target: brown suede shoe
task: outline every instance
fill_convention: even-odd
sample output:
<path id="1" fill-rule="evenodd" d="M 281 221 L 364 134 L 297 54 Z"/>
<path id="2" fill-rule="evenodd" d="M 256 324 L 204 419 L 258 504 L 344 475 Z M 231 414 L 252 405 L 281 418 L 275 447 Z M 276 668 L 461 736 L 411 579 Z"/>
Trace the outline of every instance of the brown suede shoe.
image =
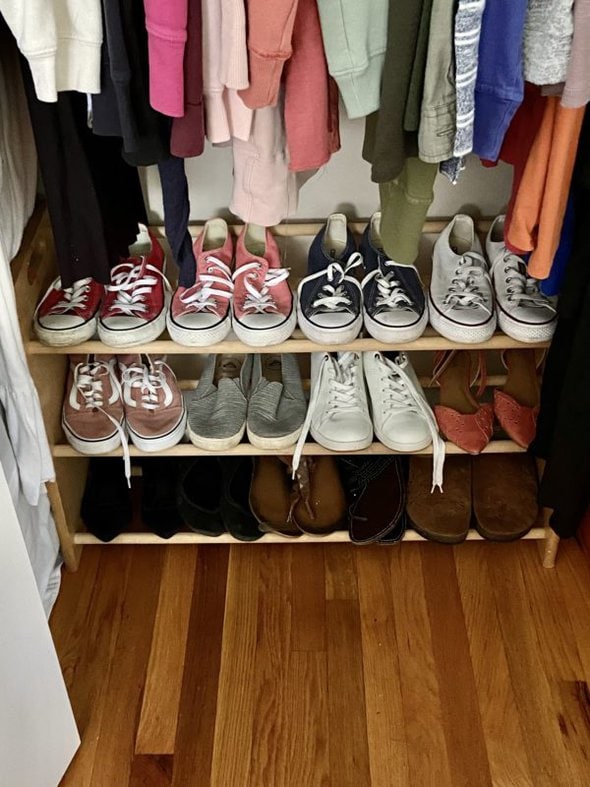
<path id="1" fill-rule="evenodd" d="M 330 456 L 316 456 L 314 457 L 303 457 L 298 468 L 293 486 L 293 500 L 292 515 L 297 525 L 302 532 L 314 535 L 323 535 L 345 527 L 347 507 L 346 499 L 335 459 Z"/>
<path id="2" fill-rule="evenodd" d="M 431 459 L 412 455 L 410 459 L 407 512 L 413 528 L 425 538 L 442 543 L 453 544 L 464 541 L 469 531 L 471 516 L 471 458 L 467 456 L 447 456 L 445 460 L 443 494 L 437 489 L 431 493 L 432 479 Z"/>
<path id="3" fill-rule="evenodd" d="M 250 491 L 250 507 L 259 524 L 260 529 L 266 532 L 273 532 L 288 537 L 296 537 L 301 535 L 301 531 L 297 526 L 292 517 L 292 482 L 290 478 L 288 466 L 279 457 L 271 456 L 260 456 L 255 458 L 253 475 Z"/>
<path id="4" fill-rule="evenodd" d="M 491 454 L 474 458 L 472 470 L 473 488 L 473 505 L 477 531 L 485 538 L 496 541 L 509 541 L 518 539 L 525 535 L 535 523 L 538 513 L 538 480 L 534 458 L 527 454 Z"/>

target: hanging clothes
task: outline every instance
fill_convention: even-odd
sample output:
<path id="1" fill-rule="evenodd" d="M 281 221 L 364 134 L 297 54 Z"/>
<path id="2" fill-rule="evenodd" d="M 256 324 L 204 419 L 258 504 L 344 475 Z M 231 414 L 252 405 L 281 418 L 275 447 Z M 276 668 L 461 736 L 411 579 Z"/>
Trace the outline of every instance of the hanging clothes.
<path id="1" fill-rule="evenodd" d="M 40 101 L 55 102 L 59 91 L 76 91 L 89 94 L 99 93 L 101 88 L 100 77 L 100 64 L 102 37 L 101 0 L 0 0 L 0 11 L 16 39 L 18 47 L 29 63 L 36 96 Z"/>
<path id="2" fill-rule="evenodd" d="M 342 0 L 336 4 L 330 0 L 317 0 L 326 57 L 330 74 L 337 82 L 349 119 L 364 117 L 378 110 L 380 103 L 380 93 L 387 41 L 389 0 Z"/>
<path id="3" fill-rule="evenodd" d="M 245 0 L 247 13 L 249 86 L 240 91 L 239 95 L 247 106 L 253 109 L 275 106 L 279 98 L 280 83 L 285 62 L 291 57 L 293 29 L 297 10 L 298 0 Z"/>
<path id="4" fill-rule="evenodd" d="M 182 117 L 184 113 L 184 56 L 187 37 L 188 7 L 188 0 L 144 0 L 145 12 L 145 22 L 148 35 L 149 63 L 149 92 L 151 106 L 162 114 L 172 117 Z"/>
<path id="5" fill-rule="evenodd" d="M 584 109 L 567 109 L 561 106 L 557 96 L 547 98 L 542 122 L 529 154 L 512 211 L 511 220 L 506 233 L 506 240 L 511 249 L 521 252 L 532 251 L 528 263 L 528 274 L 539 279 L 545 279 L 549 274 L 558 245 L 565 213 L 580 132 L 584 115 Z"/>
<path id="6" fill-rule="evenodd" d="M 573 13 L 574 0 L 529 0 L 524 33 L 524 77 L 526 81 L 539 85 L 551 85 L 565 82 L 567 76 L 571 51 L 574 24 Z"/>
<path id="7" fill-rule="evenodd" d="M 170 142 L 171 155 L 179 157 L 192 157 L 201 155 L 204 149 L 205 132 L 204 127 L 203 83 L 203 50 L 201 0 L 188 0 L 187 27 L 187 37 L 185 49 L 183 69 L 184 73 L 184 112 L 182 116 L 173 118 Z"/>
<path id="8" fill-rule="evenodd" d="M 523 55 L 523 35 L 527 9 L 527 0 L 488 0 L 483 13 L 479 45 L 477 78 L 474 98 L 473 153 L 485 159 L 496 160 L 499 156 L 504 138 L 514 116 L 524 97 L 524 83 L 522 63 Z"/>
<path id="9" fill-rule="evenodd" d="M 147 38 L 143 0 L 103 0 L 105 40 L 102 50 L 102 91 L 92 97 L 92 130 L 96 135 L 121 137 L 123 144 L 123 159 L 132 166 L 146 166 L 156 163 L 169 155 L 170 139 L 169 122 L 149 104 L 149 75 Z"/>
<path id="10" fill-rule="evenodd" d="M 574 7 L 574 25 L 571 52 L 565 84 L 562 93 L 562 106 L 570 108 L 575 108 L 586 105 L 590 100 L 590 0 L 576 0 Z"/>
<path id="11" fill-rule="evenodd" d="M 39 504 L 43 482 L 54 479 L 54 471 L 38 395 L 29 372 L 19 327 L 10 264 L 18 251 L 26 224 L 32 213 L 36 194 L 37 166 L 34 142 L 24 96 L 17 54 L 9 34 L 0 19 L 0 107 L 10 107 L 10 112 L 0 111 L 0 161 L 2 165 L 2 176 L 0 180 L 0 401 L 6 417 L 6 425 L 16 460 L 22 490 L 28 503 L 35 507 Z"/>

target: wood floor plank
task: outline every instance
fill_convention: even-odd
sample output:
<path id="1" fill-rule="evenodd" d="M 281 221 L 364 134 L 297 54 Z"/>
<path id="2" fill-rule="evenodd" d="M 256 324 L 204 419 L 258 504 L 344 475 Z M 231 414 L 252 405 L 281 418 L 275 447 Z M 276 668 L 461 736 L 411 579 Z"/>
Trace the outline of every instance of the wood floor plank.
<path id="1" fill-rule="evenodd" d="M 258 665 L 255 659 L 256 653 L 260 558 L 259 546 L 232 546 L 230 550 L 222 648 L 212 764 L 211 787 L 228 787 L 232 785 L 248 787 L 251 761 L 253 718 L 253 710 L 255 699 L 255 676 Z"/>
<path id="2" fill-rule="evenodd" d="M 197 548 L 193 546 L 170 546 L 164 548 L 162 575 L 146 681 L 135 748 L 136 754 L 174 754 L 174 749 L 185 660 L 185 652 L 193 590 L 197 553 Z M 162 681 L 162 675 L 166 675 L 166 680 Z"/>
<path id="3" fill-rule="evenodd" d="M 431 630 L 433 652 L 438 678 L 444 728 L 452 780 L 454 787 L 477 785 L 483 787 L 492 783 L 476 689 L 463 610 L 456 575 L 453 549 L 442 549 L 436 544 L 426 544 L 421 552 L 425 592 Z"/>
<path id="4" fill-rule="evenodd" d="M 330 776 L 333 784 L 339 787 L 356 787 L 370 785 L 370 768 L 367 733 L 365 696 L 364 691 L 360 613 L 357 600 L 335 599 L 326 602 L 326 620 L 328 683 L 329 745 Z"/>
<path id="5" fill-rule="evenodd" d="M 402 549 L 393 549 L 389 553 L 392 595 L 395 605 L 395 625 L 403 709 L 406 737 L 406 746 L 409 774 L 409 784 L 416 787 L 436 784 L 436 787 L 452 787 L 446 741 L 443 732 L 443 716 L 437 674 L 433 656 L 430 626 L 425 597 L 421 558 L 422 544 L 408 544 Z"/>
<path id="6" fill-rule="evenodd" d="M 122 621 L 122 613 L 129 570 L 133 557 L 131 549 L 116 548 L 98 549 L 99 559 L 96 581 L 91 590 L 90 605 L 83 604 L 74 613 L 70 621 L 73 636 L 68 640 L 70 649 L 67 653 L 60 652 L 60 659 L 75 717 L 82 740 L 81 746 L 62 780 L 62 787 L 93 787 L 92 776 L 100 732 L 107 696 L 107 685 L 112 666 L 116 644 Z M 73 592 L 77 590 L 78 582 L 72 582 Z M 66 574 L 64 582 L 70 579 Z M 84 561 L 79 570 L 83 570 Z"/>
<path id="7" fill-rule="evenodd" d="M 569 615 L 569 609 L 562 591 L 559 579 L 560 568 L 545 571 L 540 565 L 535 549 L 520 549 L 517 556 L 524 576 L 536 576 L 536 582 L 526 583 L 532 623 L 539 642 L 539 654 L 547 676 L 557 714 L 562 743 L 573 772 L 587 772 L 590 780 L 590 728 L 586 693 L 579 690 L 580 684 L 585 685 L 585 675 L 578 651 L 577 642 Z"/>
<path id="8" fill-rule="evenodd" d="M 492 780 L 496 787 L 534 787 L 528 762 L 520 721 L 501 633 L 485 555 L 488 544 L 473 544 L 466 550 L 459 547 L 454 550 L 455 564 L 468 635 L 476 687 Z"/>
<path id="9" fill-rule="evenodd" d="M 281 787 L 329 787 L 335 784 L 330 775 L 329 747 L 328 686 L 327 659 L 325 653 L 295 651 L 290 653 L 286 684 L 286 704 L 291 718 L 290 735 L 288 742 L 288 769 L 285 783 L 273 782 Z"/>
<path id="10" fill-rule="evenodd" d="M 572 773 L 565 750 L 559 725 L 559 715 L 556 710 L 548 678 L 539 652 L 540 644 L 530 611 L 527 586 L 536 580 L 538 575 L 529 578 L 525 585 L 517 550 L 506 546 L 489 544 L 485 556 L 497 607 L 504 646 L 519 714 L 532 777 L 535 787 L 552 787 L 578 784 L 576 775 Z M 538 571 L 543 571 L 539 564 Z"/>
<path id="11" fill-rule="evenodd" d="M 354 553 L 355 547 L 349 544 L 331 544 L 327 547 L 322 547 L 324 551 L 326 590 L 326 600 L 341 599 L 358 599 L 358 594 L 354 560 Z"/>
<path id="12" fill-rule="evenodd" d="M 358 550 L 356 556 L 362 640 L 363 666 L 371 779 L 371 787 L 385 787 L 408 784 L 409 776 L 400 674 L 395 628 L 395 608 L 392 595 L 389 555 L 380 546 Z"/>
<path id="13" fill-rule="evenodd" d="M 590 683 L 590 561 L 587 555 L 583 553 L 575 540 L 571 539 L 562 541 L 560 545 L 558 561 L 555 572 L 559 583 L 573 633 L 577 643 L 578 652 L 586 683 Z"/>
<path id="14" fill-rule="evenodd" d="M 210 785 L 218 694 L 229 556 L 230 548 L 226 546 L 208 546 L 198 551 L 186 648 L 183 682 L 180 699 L 180 713 L 177 726 L 172 784 L 176 787 L 184 787 L 193 783 Z"/>
<path id="15" fill-rule="evenodd" d="M 296 545 L 292 550 L 292 601 L 291 624 L 291 651 L 325 652 L 325 585 L 326 579 L 323 548 L 316 545 Z"/>
<path id="16" fill-rule="evenodd" d="M 149 547 L 134 547 L 130 550 L 131 558 L 122 611 L 122 619 L 112 657 L 112 666 L 106 685 L 105 702 L 92 772 L 92 785 L 98 787 L 128 783 L 134 754 L 134 748 L 154 626 L 162 568 L 163 552 Z M 132 558 L 142 549 L 146 554 L 137 559 Z"/>
<path id="17" fill-rule="evenodd" d="M 172 755 L 136 755 L 132 762 L 128 785 L 131 787 L 168 787 L 171 785 L 173 761 Z"/>
<path id="18" fill-rule="evenodd" d="M 291 636 L 291 609 L 292 597 L 291 574 L 291 558 L 294 547 L 259 546 L 259 558 L 257 638 L 255 657 L 255 669 L 252 674 L 255 692 L 252 710 L 252 744 L 249 782 L 252 787 L 263 785 L 289 785 L 289 744 L 293 734 L 291 709 L 287 702 L 287 690 Z"/>

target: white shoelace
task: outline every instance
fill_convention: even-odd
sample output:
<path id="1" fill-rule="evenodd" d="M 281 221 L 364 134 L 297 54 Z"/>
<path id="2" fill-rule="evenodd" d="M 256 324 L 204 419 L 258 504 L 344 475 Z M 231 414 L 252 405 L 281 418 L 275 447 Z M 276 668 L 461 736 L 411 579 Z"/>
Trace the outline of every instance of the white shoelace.
<path id="1" fill-rule="evenodd" d="M 122 263 L 115 267 L 111 274 L 111 283 L 106 287 L 107 291 L 117 293 L 116 298 L 109 310 L 111 312 L 116 311 L 127 316 L 139 316 L 148 311 L 150 307 L 146 302 L 146 298 L 150 295 L 159 278 L 163 281 L 165 287 L 169 290 L 170 286 L 164 274 L 157 268 L 151 265 L 142 266 L 145 258 L 141 258 L 138 262 L 132 261 Z"/>
<path id="2" fill-rule="evenodd" d="M 125 368 L 122 377 L 124 388 L 124 398 L 126 406 L 137 407 L 136 400 L 131 397 L 130 393 L 132 389 L 139 389 L 140 395 L 140 405 L 143 409 L 154 410 L 159 407 L 159 391 L 164 391 L 164 407 L 169 406 L 173 399 L 173 395 L 162 368 L 166 365 L 162 360 L 150 360 L 145 364 L 134 364 Z"/>
<path id="3" fill-rule="evenodd" d="M 62 290 L 63 296 L 50 310 L 47 314 L 62 314 L 79 308 L 83 308 L 86 306 L 90 289 L 91 278 L 85 278 L 75 282 L 71 288 L 66 288 Z M 43 302 L 42 300 L 36 310 L 37 313 Z"/>
<path id="4" fill-rule="evenodd" d="M 184 304 L 186 313 L 208 311 L 215 313 L 217 308 L 216 298 L 231 299 L 234 286 L 230 267 L 212 254 L 206 257 L 207 265 L 207 273 L 200 275 L 196 284 L 186 290 L 180 297 L 180 301 Z M 228 289 L 220 289 L 217 285 L 223 285 Z"/>
<path id="5" fill-rule="evenodd" d="M 261 289 L 257 288 L 253 283 L 257 277 L 255 273 L 261 269 L 261 264 L 255 260 L 240 266 L 234 273 L 232 277 L 234 282 L 240 277 L 244 277 L 244 283 L 247 293 L 242 307 L 244 311 L 248 311 L 256 314 L 272 312 L 276 313 L 279 311 L 271 292 L 272 288 L 280 284 L 288 278 L 290 272 L 287 268 L 268 269 Z"/>
<path id="6" fill-rule="evenodd" d="M 360 410 L 364 407 L 359 396 L 357 379 L 358 369 L 358 355 L 353 352 L 344 352 L 338 358 L 328 354 L 325 355 L 316 381 L 313 388 L 301 434 L 297 443 L 293 458 L 293 479 L 299 465 L 304 447 L 318 401 L 324 377 L 328 374 L 329 382 L 329 388 L 325 411 L 326 419 L 338 412 Z"/>
<path id="7" fill-rule="evenodd" d="M 72 390 L 70 396 L 70 403 L 75 409 L 79 409 L 76 394 L 79 394 L 83 401 L 85 409 L 95 409 L 101 412 L 112 423 L 119 435 L 122 447 L 126 480 L 129 487 L 131 478 L 130 457 L 127 436 L 123 425 L 104 409 L 104 391 L 102 378 L 109 376 L 113 390 L 117 392 L 118 398 L 122 396 L 121 387 L 111 365 L 103 361 L 94 361 L 90 363 L 78 363 L 74 370 L 74 378 Z"/>
<path id="8" fill-rule="evenodd" d="M 368 274 L 363 281 L 363 288 L 371 279 L 375 279 L 377 286 L 377 296 L 375 302 L 376 310 L 381 311 L 396 309 L 404 309 L 411 312 L 415 307 L 414 301 L 410 297 L 405 289 L 395 275 L 394 265 L 393 261 L 388 260 L 383 263 L 383 267 L 380 267 Z"/>
<path id="9" fill-rule="evenodd" d="M 523 306 L 535 308 L 547 308 L 556 314 L 556 310 L 547 297 L 540 292 L 538 281 L 526 275 L 523 271 L 526 267 L 523 260 L 516 254 L 506 250 L 499 263 L 502 267 L 503 275 L 509 274 L 505 279 L 507 286 L 507 298 L 510 303 L 514 303 L 518 306 Z"/>
<path id="10" fill-rule="evenodd" d="M 408 358 L 404 353 L 400 353 L 394 362 L 380 355 L 380 361 L 384 368 L 380 378 L 382 401 L 385 420 L 390 416 L 395 416 L 401 411 L 422 416 L 426 421 L 431 435 L 433 447 L 433 471 L 431 493 L 438 487 L 443 492 L 443 472 L 445 457 L 445 444 L 440 436 L 436 420 L 432 410 L 416 388 L 404 368 Z"/>
<path id="11" fill-rule="evenodd" d="M 318 311 L 325 312 L 335 311 L 352 310 L 353 306 L 351 298 L 342 285 L 351 270 L 362 264 L 363 259 L 360 253 L 356 252 L 351 254 L 344 267 L 340 261 L 330 262 L 325 271 L 328 282 L 322 286 L 321 292 L 312 304 L 312 308 Z"/>
<path id="12" fill-rule="evenodd" d="M 444 304 L 449 307 L 447 311 L 455 309 L 468 309 L 483 308 L 488 314 L 492 314 L 492 309 L 486 302 L 485 296 L 480 289 L 483 284 L 487 283 L 491 291 L 491 283 L 486 262 L 480 254 L 473 252 L 469 252 L 461 256 L 444 299 Z"/>

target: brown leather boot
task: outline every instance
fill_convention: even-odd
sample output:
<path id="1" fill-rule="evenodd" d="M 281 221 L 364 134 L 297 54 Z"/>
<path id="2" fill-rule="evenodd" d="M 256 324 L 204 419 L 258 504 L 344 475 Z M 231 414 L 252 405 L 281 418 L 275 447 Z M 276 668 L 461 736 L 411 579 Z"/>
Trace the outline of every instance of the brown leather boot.
<path id="1" fill-rule="evenodd" d="M 442 543 L 454 544 L 464 541 L 469 531 L 471 516 L 471 457 L 459 456 L 447 456 L 445 461 L 443 493 L 436 489 L 431 493 L 432 479 L 431 459 L 415 456 L 410 457 L 407 512 L 412 525 L 419 534 L 428 539 Z"/>
<path id="2" fill-rule="evenodd" d="M 538 480 L 534 458 L 527 454 L 491 454 L 474 458 L 472 467 L 473 491 L 473 503 L 476 530 L 485 538 L 496 541 L 509 541 L 518 539 L 525 535 L 535 523 L 538 513 Z"/>

